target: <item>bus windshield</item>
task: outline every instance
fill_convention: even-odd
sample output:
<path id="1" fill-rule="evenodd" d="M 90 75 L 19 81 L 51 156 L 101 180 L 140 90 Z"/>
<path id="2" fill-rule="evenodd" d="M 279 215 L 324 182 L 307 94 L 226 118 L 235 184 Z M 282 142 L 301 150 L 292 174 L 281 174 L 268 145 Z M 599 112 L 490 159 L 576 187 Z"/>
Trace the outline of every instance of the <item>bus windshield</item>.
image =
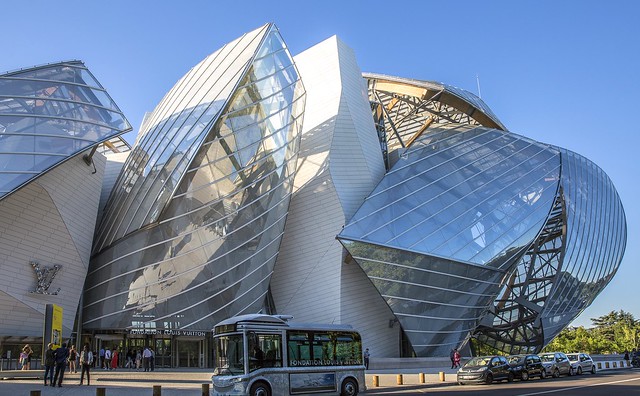
<path id="1" fill-rule="evenodd" d="M 214 374 L 219 376 L 232 375 L 239 375 L 244 374 L 243 353 L 244 355 L 243 338 L 242 334 L 231 334 L 214 338 L 215 348 L 215 365 Z"/>

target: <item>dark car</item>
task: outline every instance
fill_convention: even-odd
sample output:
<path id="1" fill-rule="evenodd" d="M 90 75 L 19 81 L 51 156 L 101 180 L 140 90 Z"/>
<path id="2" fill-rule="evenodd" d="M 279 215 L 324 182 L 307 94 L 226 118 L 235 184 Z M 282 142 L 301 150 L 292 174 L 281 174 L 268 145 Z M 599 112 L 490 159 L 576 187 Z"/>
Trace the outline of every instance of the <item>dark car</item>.
<path id="1" fill-rule="evenodd" d="M 495 380 L 502 380 L 507 379 L 510 383 L 514 378 L 514 374 L 507 360 L 504 356 L 484 356 L 482 357 L 475 357 L 471 359 L 462 367 L 457 371 L 457 380 L 458 384 L 463 385 L 469 383 L 483 383 L 490 384 Z"/>
<path id="2" fill-rule="evenodd" d="M 525 381 L 532 377 L 539 377 L 542 379 L 546 377 L 546 371 L 539 356 L 532 354 L 514 355 L 508 357 L 508 361 L 513 371 L 515 377 Z"/>

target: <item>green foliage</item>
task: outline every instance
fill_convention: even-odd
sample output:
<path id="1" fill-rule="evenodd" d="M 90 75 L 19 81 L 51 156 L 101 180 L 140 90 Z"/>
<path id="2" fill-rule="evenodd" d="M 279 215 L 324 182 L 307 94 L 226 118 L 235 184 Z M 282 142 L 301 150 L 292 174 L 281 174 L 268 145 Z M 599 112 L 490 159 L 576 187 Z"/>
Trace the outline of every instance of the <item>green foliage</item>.
<path id="1" fill-rule="evenodd" d="M 640 320 L 636 320 L 632 314 L 621 310 L 617 312 L 613 311 L 600 317 L 591 319 L 593 323 L 594 327 L 586 329 L 583 327 L 571 328 L 566 328 L 547 345 L 543 350 L 544 352 L 555 351 L 577 352 L 577 351 L 597 354 L 629 351 L 640 348 Z"/>

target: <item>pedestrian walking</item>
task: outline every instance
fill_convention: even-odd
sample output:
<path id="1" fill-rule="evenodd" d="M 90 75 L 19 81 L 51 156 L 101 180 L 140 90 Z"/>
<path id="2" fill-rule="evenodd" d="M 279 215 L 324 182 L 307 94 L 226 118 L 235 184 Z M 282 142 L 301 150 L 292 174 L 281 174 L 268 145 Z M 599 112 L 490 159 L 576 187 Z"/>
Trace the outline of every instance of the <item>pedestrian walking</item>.
<path id="1" fill-rule="evenodd" d="M 52 381 L 51 386 L 55 386 L 57 382 L 58 387 L 62 387 L 62 384 L 67 361 L 69 356 L 69 351 L 67 348 L 66 343 L 63 343 L 61 347 L 56 349 L 55 354 L 55 365 L 56 363 L 54 378 L 53 383 Z"/>
<path id="2" fill-rule="evenodd" d="M 454 369 L 455 367 L 455 349 L 452 349 L 450 352 L 450 357 L 451 365 L 451 369 Z"/>
<path id="3" fill-rule="evenodd" d="M 81 376 L 79 385 L 83 385 L 84 377 L 86 372 L 87 380 L 87 385 L 90 385 L 90 369 L 93 363 L 93 353 L 89 349 L 89 345 L 85 344 L 84 348 L 80 355 Z"/>
<path id="4" fill-rule="evenodd" d="M 459 368 L 460 366 L 461 355 L 457 349 L 454 349 L 454 368 Z"/>
<path id="5" fill-rule="evenodd" d="M 53 344 L 49 343 L 45 352 L 45 360 L 44 365 L 45 363 L 44 385 L 47 386 L 47 379 L 49 379 L 49 383 L 53 383 L 54 378 L 55 362 L 55 352 L 53 348 Z"/>

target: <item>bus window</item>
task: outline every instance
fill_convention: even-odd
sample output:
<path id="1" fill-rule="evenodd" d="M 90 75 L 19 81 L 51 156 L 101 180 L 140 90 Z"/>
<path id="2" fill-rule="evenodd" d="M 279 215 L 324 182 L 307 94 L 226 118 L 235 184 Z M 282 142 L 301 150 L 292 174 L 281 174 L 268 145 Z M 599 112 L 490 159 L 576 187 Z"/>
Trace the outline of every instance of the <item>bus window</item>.
<path id="1" fill-rule="evenodd" d="M 314 335 L 313 358 L 316 363 L 314 365 L 333 365 L 334 363 L 335 350 L 334 349 L 335 344 L 334 340 L 336 335 L 329 333 L 320 333 L 316 332 Z"/>
<path id="2" fill-rule="evenodd" d="M 281 334 L 259 334 L 252 332 L 248 333 L 249 351 L 249 370 L 253 371 L 263 367 L 282 367 Z"/>
<path id="3" fill-rule="evenodd" d="M 358 333 L 338 333 L 336 340 L 336 360 L 338 361 L 338 365 L 358 365 L 362 364 L 362 344 Z"/>
<path id="4" fill-rule="evenodd" d="M 215 346 L 216 372 L 220 375 L 239 375 L 244 373 L 243 358 L 243 341 L 242 334 L 231 334 L 233 335 L 223 336 L 215 339 Z"/>
<path id="5" fill-rule="evenodd" d="M 288 364 L 290 367 L 307 366 L 311 363 L 311 348 L 309 337 L 309 333 L 301 331 L 290 331 L 288 334 Z"/>

